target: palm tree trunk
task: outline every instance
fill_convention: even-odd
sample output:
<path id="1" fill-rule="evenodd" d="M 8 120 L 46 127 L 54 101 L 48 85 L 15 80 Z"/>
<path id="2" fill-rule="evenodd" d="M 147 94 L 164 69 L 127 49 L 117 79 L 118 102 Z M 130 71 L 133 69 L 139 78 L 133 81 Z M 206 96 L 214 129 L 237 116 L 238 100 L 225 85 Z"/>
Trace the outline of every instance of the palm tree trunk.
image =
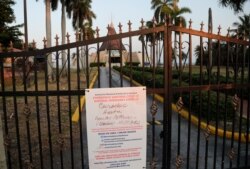
<path id="1" fill-rule="evenodd" d="M 176 70 L 178 71 L 177 57 L 177 52 L 176 51 L 177 45 L 176 47 L 177 39 L 177 34 L 175 31 L 174 40 L 174 62 Z"/>
<path id="2" fill-rule="evenodd" d="M 47 47 L 51 47 L 51 15 L 50 0 L 46 0 L 46 33 L 47 43 Z M 48 78 L 49 81 L 52 81 L 53 79 L 53 69 L 52 56 L 53 55 L 49 54 L 47 60 L 48 58 L 47 62 Z"/>
<path id="3" fill-rule="evenodd" d="M 66 25 L 65 10 L 65 4 L 64 0 L 62 2 L 62 7 L 61 22 L 61 30 L 62 40 L 62 44 L 65 44 L 66 30 Z M 62 55 L 62 75 L 61 73 L 62 77 L 63 77 L 67 76 L 67 72 L 66 67 L 67 67 L 66 62 L 67 62 L 65 50 L 64 52 L 63 50 Z"/>

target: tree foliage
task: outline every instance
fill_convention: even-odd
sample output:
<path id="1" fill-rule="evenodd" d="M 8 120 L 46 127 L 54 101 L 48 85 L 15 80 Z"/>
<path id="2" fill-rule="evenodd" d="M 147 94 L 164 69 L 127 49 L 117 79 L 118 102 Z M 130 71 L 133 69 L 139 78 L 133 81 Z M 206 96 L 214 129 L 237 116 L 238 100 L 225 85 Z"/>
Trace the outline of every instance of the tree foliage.
<path id="1" fill-rule="evenodd" d="M 83 33 L 87 33 L 88 36 L 91 37 L 93 36 L 92 23 L 93 19 L 97 18 L 96 17 L 95 13 L 91 10 L 91 6 L 92 0 L 87 0 L 83 1 L 79 0 L 66 0 L 65 3 L 66 7 L 66 11 L 70 19 L 72 16 L 72 25 L 75 30 L 76 30 L 80 29 Z"/>
<path id="2" fill-rule="evenodd" d="M 151 3 L 151 9 L 155 10 L 154 15 L 155 20 L 156 18 L 157 23 L 164 22 L 165 16 L 170 14 L 172 10 L 171 7 L 173 7 L 173 3 L 172 0 L 171 1 L 167 0 L 152 0 Z"/>
<path id="3" fill-rule="evenodd" d="M 15 20 L 15 16 L 12 7 L 15 3 L 13 0 L 1 0 L 0 3 L 0 42 L 3 46 L 4 47 L 8 47 L 11 41 L 17 46 L 21 43 L 20 36 L 23 35 L 20 31 L 19 28 L 21 28 L 23 26 L 22 24 L 18 25 L 10 26 Z"/>
<path id="4" fill-rule="evenodd" d="M 187 7 L 185 7 L 179 8 L 178 5 L 179 0 L 152 0 L 151 3 L 151 9 L 153 9 L 155 10 L 154 15 L 155 20 L 156 18 L 157 23 L 163 23 L 165 19 L 166 16 L 171 16 L 171 17 L 173 21 L 176 26 L 180 25 L 180 22 L 184 28 L 186 26 L 186 22 L 184 17 L 180 16 L 183 14 L 187 13 L 191 13 L 191 10 Z"/>
<path id="5" fill-rule="evenodd" d="M 247 66 L 249 59 L 249 49 L 242 45 L 239 45 L 231 43 L 220 42 L 213 41 L 212 44 L 212 61 L 211 65 L 214 66 L 228 66 L 232 68 L 233 72 L 237 77 L 239 73 L 245 66 Z M 203 46 L 197 45 L 195 49 L 194 53 L 197 59 L 195 64 L 197 65 L 201 65 L 206 66 L 207 70 L 208 73 L 209 69 L 209 66 L 208 68 L 209 62 L 209 55 L 208 46 Z"/>
<path id="6" fill-rule="evenodd" d="M 240 39 L 249 39 L 250 35 L 250 14 L 246 15 L 245 13 L 243 16 L 239 16 L 239 22 L 234 22 L 233 25 L 237 27 L 238 35 Z"/>
<path id="7" fill-rule="evenodd" d="M 243 7 L 244 5 L 248 0 L 219 0 L 219 4 L 223 6 L 224 7 L 228 7 L 232 9 L 237 13 L 243 11 Z"/>

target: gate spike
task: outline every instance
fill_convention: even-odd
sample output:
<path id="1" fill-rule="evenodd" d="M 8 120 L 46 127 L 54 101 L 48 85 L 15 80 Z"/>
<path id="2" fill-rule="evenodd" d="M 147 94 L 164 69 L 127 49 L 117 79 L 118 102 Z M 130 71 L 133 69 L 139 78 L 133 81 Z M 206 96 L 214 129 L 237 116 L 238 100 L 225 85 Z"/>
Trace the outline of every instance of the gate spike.
<path id="1" fill-rule="evenodd" d="M 10 50 L 12 53 L 13 49 L 13 42 L 11 40 L 9 46 L 10 44 Z"/>
<path id="2" fill-rule="evenodd" d="M 58 46 L 58 42 L 59 38 L 57 34 L 56 35 L 55 39 L 56 41 L 56 46 Z"/>
<path id="3" fill-rule="evenodd" d="M 229 37 L 230 27 L 228 27 L 227 32 L 227 37 Z"/>
<path id="4" fill-rule="evenodd" d="M 36 43 L 34 39 L 33 38 L 32 44 L 32 48 L 35 49 L 36 47 Z"/>
<path id="5" fill-rule="evenodd" d="M 70 42 L 70 38 L 69 40 L 70 36 L 68 32 L 67 32 L 66 36 L 68 45 Z"/>
<path id="6" fill-rule="evenodd" d="M 218 31 L 218 35 L 220 35 L 221 31 L 221 26 L 219 24 Z"/>
<path id="7" fill-rule="evenodd" d="M 144 29 L 144 22 L 143 17 L 140 22 L 141 22 L 141 28 L 139 29 Z"/>
<path id="8" fill-rule="evenodd" d="M 84 35 L 83 35 L 84 37 L 83 38 L 84 40 L 88 40 L 89 39 L 87 30 L 85 28 Z M 85 35 L 85 36 L 84 35 Z"/>
<path id="9" fill-rule="evenodd" d="M 47 41 L 45 37 L 44 37 L 43 41 L 44 45 L 44 47 L 45 49 L 47 45 Z"/>
<path id="10" fill-rule="evenodd" d="M 169 15 L 165 15 L 164 18 L 164 26 L 167 26 L 169 17 L 167 16 Z"/>
<path id="11" fill-rule="evenodd" d="M 236 39 L 239 39 L 238 30 L 237 28 L 236 31 Z"/>
<path id="12" fill-rule="evenodd" d="M 245 40 L 246 31 L 244 30 L 243 29 L 243 33 L 242 37 L 243 35 L 242 40 Z"/>
<path id="13" fill-rule="evenodd" d="M 131 26 L 132 24 L 130 20 L 129 20 L 128 24 L 129 32 L 131 31 Z"/>
<path id="14" fill-rule="evenodd" d="M 97 25 L 96 30 L 96 35 L 98 39 L 99 37 L 99 32 L 100 30 Z"/>
<path id="15" fill-rule="evenodd" d="M 179 27 L 180 27 L 184 26 L 182 24 L 182 18 L 180 17 Z"/>
<path id="16" fill-rule="evenodd" d="M 23 50 L 26 48 L 24 46 L 25 44 L 23 40 L 21 42 L 22 47 L 20 48 Z"/>
<path id="17" fill-rule="evenodd" d="M 122 33 L 122 25 L 119 21 L 119 26 L 118 24 L 119 29 L 119 33 Z"/>
<path id="18" fill-rule="evenodd" d="M 153 23 L 153 27 L 156 27 L 156 18 L 154 16 L 152 21 Z"/>
<path id="19" fill-rule="evenodd" d="M 192 20 L 190 18 L 189 23 L 189 29 L 193 28 L 192 27 Z"/>
<path id="20" fill-rule="evenodd" d="M 75 36 L 75 41 L 77 42 L 79 39 L 79 33 L 80 32 L 76 31 Z"/>
<path id="21" fill-rule="evenodd" d="M 201 26 L 200 31 L 203 31 L 204 24 L 202 20 L 202 23 L 200 24 Z"/>
<path id="22" fill-rule="evenodd" d="M 168 15 L 168 26 L 171 26 L 172 24 L 172 19 L 171 15 Z"/>

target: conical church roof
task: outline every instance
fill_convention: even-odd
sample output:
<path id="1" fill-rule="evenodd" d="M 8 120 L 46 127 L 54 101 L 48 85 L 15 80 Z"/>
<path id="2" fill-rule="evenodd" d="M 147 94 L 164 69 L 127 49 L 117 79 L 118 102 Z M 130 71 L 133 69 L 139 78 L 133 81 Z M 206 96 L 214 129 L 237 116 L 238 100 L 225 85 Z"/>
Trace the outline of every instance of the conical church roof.
<path id="1" fill-rule="evenodd" d="M 119 42 L 121 41 L 118 39 L 114 39 L 116 40 L 111 40 L 103 42 L 99 50 L 101 51 L 106 50 L 126 50 L 123 44 Z M 116 32 L 114 28 L 114 27 L 112 22 L 109 26 L 108 24 L 108 29 L 107 27 L 108 31 L 107 36 L 114 35 L 116 34 Z"/>

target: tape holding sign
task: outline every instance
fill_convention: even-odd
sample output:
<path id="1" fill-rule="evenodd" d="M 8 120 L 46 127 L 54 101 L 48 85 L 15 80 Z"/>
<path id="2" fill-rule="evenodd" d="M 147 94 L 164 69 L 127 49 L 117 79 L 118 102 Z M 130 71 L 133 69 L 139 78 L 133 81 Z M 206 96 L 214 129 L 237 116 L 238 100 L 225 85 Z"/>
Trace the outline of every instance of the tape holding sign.
<path id="1" fill-rule="evenodd" d="M 90 89 L 86 89 L 86 106 L 87 126 L 88 146 L 89 168 L 92 169 L 103 169 L 118 168 L 125 169 L 138 168 L 136 169 L 146 168 L 146 138 L 147 134 L 146 97 L 146 87 L 125 87 L 123 88 L 110 88 Z"/>

